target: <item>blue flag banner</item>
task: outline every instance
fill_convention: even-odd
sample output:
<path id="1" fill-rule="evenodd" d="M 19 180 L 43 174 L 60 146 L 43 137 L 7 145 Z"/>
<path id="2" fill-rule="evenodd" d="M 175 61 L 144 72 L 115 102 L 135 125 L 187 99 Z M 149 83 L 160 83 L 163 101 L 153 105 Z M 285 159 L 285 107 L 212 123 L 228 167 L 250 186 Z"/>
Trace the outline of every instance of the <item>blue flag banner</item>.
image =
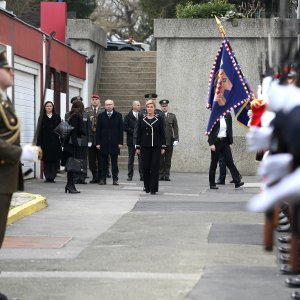
<path id="1" fill-rule="evenodd" d="M 211 114 L 208 123 L 206 133 L 208 135 L 210 134 L 213 127 L 219 120 L 222 115 L 225 115 L 233 109 L 239 122 L 247 126 L 248 120 L 247 111 L 248 109 L 247 104 L 253 99 L 253 95 L 247 81 L 243 75 L 237 62 L 228 40 L 224 39 L 219 49 L 210 74 L 207 105 L 211 110 Z"/>

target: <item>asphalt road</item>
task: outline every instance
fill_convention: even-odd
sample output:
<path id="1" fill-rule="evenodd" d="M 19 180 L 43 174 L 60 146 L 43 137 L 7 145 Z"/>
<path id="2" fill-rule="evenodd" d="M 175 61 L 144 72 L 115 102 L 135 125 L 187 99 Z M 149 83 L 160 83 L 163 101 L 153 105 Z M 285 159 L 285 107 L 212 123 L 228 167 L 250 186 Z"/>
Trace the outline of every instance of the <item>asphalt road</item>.
<path id="1" fill-rule="evenodd" d="M 39 180 L 27 181 L 26 192 L 41 194 L 47 198 L 48 207 L 9 226 L 7 232 L 7 238 L 11 240 L 10 247 L 0 250 L 0 291 L 10 297 L 25 300 L 48 300 L 52 299 L 67 300 L 159 300 L 195 299 L 208 300 L 289 299 L 292 291 L 284 285 L 284 276 L 280 275 L 275 252 L 265 252 L 262 245 L 263 215 L 250 213 L 245 210 L 245 204 L 259 189 L 256 184 L 250 184 L 235 190 L 233 184 L 227 184 L 216 191 L 208 189 L 208 175 L 179 173 L 171 175 L 172 182 L 160 182 L 160 189 L 157 195 L 144 194 L 141 181 L 127 182 L 125 173 L 121 173 L 119 186 L 114 186 L 109 178 L 106 186 L 91 184 L 77 186 L 81 193 L 74 195 L 64 193 L 65 177 L 59 177 L 56 184 L 44 183 Z M 246 183 L 256 183 L 256 177 L 243 177 Z"/>

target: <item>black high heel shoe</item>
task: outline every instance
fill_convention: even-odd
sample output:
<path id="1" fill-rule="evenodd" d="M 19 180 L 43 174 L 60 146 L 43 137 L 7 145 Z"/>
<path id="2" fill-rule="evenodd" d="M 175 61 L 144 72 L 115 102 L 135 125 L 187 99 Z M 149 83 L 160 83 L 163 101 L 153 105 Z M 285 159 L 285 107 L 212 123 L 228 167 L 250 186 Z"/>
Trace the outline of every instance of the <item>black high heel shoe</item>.
<path id="1" fill-rule="evenodd" d="M 65 186 L 65 193 L 69 192 L 69 193 L 73 194 L 78 193 L 80 193 L 80 191 L 78 191 L 71 186 Z"/>

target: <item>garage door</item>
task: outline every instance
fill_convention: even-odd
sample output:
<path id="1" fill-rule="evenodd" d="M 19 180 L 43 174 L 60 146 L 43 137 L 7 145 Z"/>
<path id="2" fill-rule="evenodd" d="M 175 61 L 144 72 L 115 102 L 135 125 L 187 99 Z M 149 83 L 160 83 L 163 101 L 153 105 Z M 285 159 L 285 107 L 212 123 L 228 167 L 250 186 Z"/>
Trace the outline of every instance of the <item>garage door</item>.
<path id="1" fill-rule="evenodd" d="M 15 88 L 14 90 L 15 108 L 19 117 L 21 120 L 21 144 L 32 143 L 34 135 L 35 125 L 35 76 L 31 74 L 21 71 L 15 69 Z M 27 169 L 31 169 L 34 171 L 28 177 L 35 177 L 35 167 L 34 163 L 27 162 L 23 162 L 24 164 L 23 168 L 23 172 L 29 170 Z"/>

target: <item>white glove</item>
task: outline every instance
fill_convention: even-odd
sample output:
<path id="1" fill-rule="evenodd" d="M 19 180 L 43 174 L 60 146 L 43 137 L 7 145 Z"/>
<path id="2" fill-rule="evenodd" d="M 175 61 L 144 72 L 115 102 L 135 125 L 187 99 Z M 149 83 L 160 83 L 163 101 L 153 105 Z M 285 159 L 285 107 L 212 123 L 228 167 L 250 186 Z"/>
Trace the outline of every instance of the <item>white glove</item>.
<path id="1" fill-rule="evenodd" d="M 27 144 L 23 146 L 22 150 L 21 161 L 30 161 L 37 162 L 38 160 L 39 151 L 39 147 L 38 146 L 34 146 L 30 144 Z"/>
<path id="2" fill-rule="evenodd" d="M 251 152 L 255 152 L 264 150 L 268 150 L 270 146 L 272 131 L 273 133 L 273 128 L 271 127 L 261 127 L 251 126 L 249 131 L 246 136 L 247 138 L 247 142 L 248 150 Z"/>
<path id="3" fill-rule="evenodd" d="M 268 185 L 273 183 L 278 180 L 282 179 L 285 176 L 291 173 L 293 156 L 291 154 L 287 153 L 283 153 L 281 154 L 269 155 L 261 162 L 259 167 L 258 170 L 258 175 L 266 177 L 266 182 L 264 182 Z"/>
<path id="4" fill-rule="evenodd" d="M 91 147 L 92 146 L 92 142 L 88 142 L 88 147 Z"/>
<path id="5" fill-rule="evenodd" d="M 300 184 L 299 186 L 300 178 L 300 168 L 297 168 L 294 172 L 284 178 L 277 184 L 269 188 L 265 188 L 264 192 L 256 196 L 249 201 L 247 205 L 247 209 L 254 212 L 264 212 L 271 208 L 278 203 L 282 201 L 293 202 L 299 201 L 300 193 Z"/>
<path id="6" fill-rule="evenodd" d="M 247 116 L 251 119 L 253 117 L 253 113 L 251 109 L 250 108 L 247 112 Z"/>
<path id="7" fill-rule="evenodd" d="M 180 142 L 176 140 L 173 142 L 173 146 L 176 147 L 179 143 Z"/>

